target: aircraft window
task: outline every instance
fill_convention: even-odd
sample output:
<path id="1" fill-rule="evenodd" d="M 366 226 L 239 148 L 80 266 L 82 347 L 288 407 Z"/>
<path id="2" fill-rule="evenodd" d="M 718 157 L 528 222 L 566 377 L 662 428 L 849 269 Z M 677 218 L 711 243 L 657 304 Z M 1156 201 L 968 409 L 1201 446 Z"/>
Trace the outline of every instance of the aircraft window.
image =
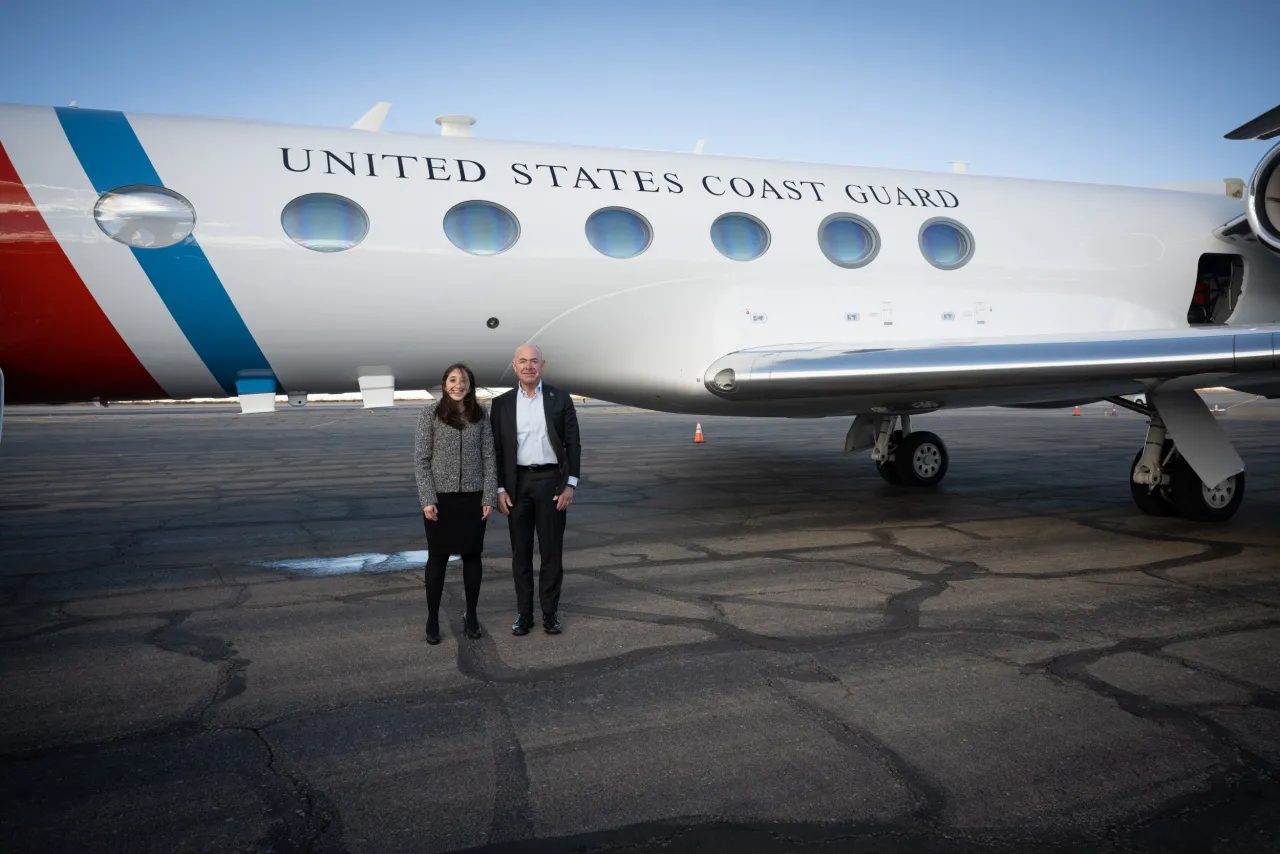
<path id="1" fill-rule="evenodd" d="M 833 263 L 844 268 L 857 268 L 870 263 L 878 252 L 880 243 L 877 231 L 868 221 L 852 214 L 838 213 L 825 218 L 819 228 L 819 244 L 823 254 Z"/>
<path id="2" fill-rule="evenodd" d="M 751 216 L 740 213 L 724 214 L 715 220 L 711 227 L 711 238 L 717 250 L 726 257 L 738 261 L 749 261 L 759 257 L 766 252 L 770 244 L 769 232 L 762 222 Z"/>
<path id="3" fill-rule="evenodd" d="M 184 197 L 164 187 L 134 184 L 103 193 L 94 207 L 94 217 L 98 226 L 106 235 L 123 244 L 137 248 L 161 248 L 171 246 L 185 240 L 192 232 L 195 222 L 194 208 Z"/>
<path id="4" fill-rule="evenodd" d="M 457 204 L 447 212 L 444 218 L 444 229 L 447 237 L 457 248 L 474 255 L 495 255 L 510 249 L 518 240 L 520 232 L 519 223 L 509 211 L 495 204 L 481 201 L 471 201 Z"/>
<path id="5" fill-rule="evenodd" d="M 363 209 L 353 201 L 337 195 L 318 193 L 297 197 L 286 205 L 281 216 L 281 223 L 286 234 L 298 244 L 308 249 L 321 252 L 340 252 L 356 246 L 366 237 L 369 229 L 369 220 Z"/>
<path id="6" fill-rule="evenodd" d="M 954 220 L 937 218 L 926 221 L 922 226 L 919 235 L 919 243 L 922 252 L 931 265 L 943 270 L 952 270 L 964 266 L 971 258 L 974 252 L 974 240 L 968 229 Z"/>
<path id="7" fill-rule="evenodd" d="M 633 211 L 621 208 L 604 208 L 593 213 L 586 221 L 586 236 L 591 245 L 599 252 L 612 258 L 624 259 L 634 257 L 644 252 L 650 244 L 652 237 L 651 227 L 645 219 Z"/>

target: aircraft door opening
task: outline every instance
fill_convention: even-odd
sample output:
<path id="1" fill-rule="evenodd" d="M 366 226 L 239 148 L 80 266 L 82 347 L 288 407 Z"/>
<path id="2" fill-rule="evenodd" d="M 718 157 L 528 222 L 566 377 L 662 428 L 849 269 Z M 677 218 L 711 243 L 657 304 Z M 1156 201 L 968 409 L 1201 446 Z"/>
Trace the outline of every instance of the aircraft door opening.
<path id="1" fill-rule="evenodd" d="M 1227 322 L 1239 302 L 1243 280 L 1243 260 L 1241 256 L 1232 254 L 1207 254 L 1200 256 L 1195 283 L 1187 315 L 1188 325 L 1219 325 Z"/>

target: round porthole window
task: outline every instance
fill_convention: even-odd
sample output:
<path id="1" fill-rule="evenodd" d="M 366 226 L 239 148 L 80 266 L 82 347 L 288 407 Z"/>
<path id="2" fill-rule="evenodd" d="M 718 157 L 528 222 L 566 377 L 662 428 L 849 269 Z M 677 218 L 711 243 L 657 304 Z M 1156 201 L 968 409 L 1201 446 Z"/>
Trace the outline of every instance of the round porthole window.
<path id="1" fill-rule="evenodd" d="M 819 228 L 819 244 L 823 254 L 833 263 L 844 268 L 857 268 L 870 263 L 878 253 L 880 242 L 876 229 L 865 219 L 851 214 L 839 213 L 830 216 L 823 220 Z"/>
<path id="2" fill-rule="evenodd" d="M 509 249 L 517 242 L 520 232 L 518 221 L 508 210 L 495 204 L 481 201 L 473 201 L 457 204 L 447 212 L 444 219 L 444 229 L 447 237 L 454 246 L 470 254 L 483 256 L 499 254 Z"/>
<path id="3" fill-rule="evenodd" d="M 608 257 L 622 259 L 635 257 L 647 250 L 652 238 L 652 231 L 647 221 L 634 211 L 621 208 L 605 208 L 592 214 L 586 221 L 586 236 L 593 248 Z"/>
<path id="4" fill-rule="evenodd" d="M 281 223 L 286 234 L 298 244 L 310 250 L 322 252 L 337 252 L 349 249 L 359 244 L 368 235 L 369 221 L 363 209 L 352 200 L 336 195 L 319 193 L 301 196 L 288 203 L 282 212 Z"/>
<path id="5" fill-rule="evenodd" d="M 748 261 L 758 258 L 766 252 L 770 243 L 769 232 L 762 222 L 751 216 L 740 213 L 724 214 L 715 220 L 711 227 L 711 238 L 716 249 L 727 258 L 738 261 Z"/>
<path id="6" fill-rule="evenodd" d="M 919 240 L 921 250 L 928 263 L 942 270 L 952 270 L 964 266 L 972 257 L 974 250 L 974 240 L 967 228 L 953 220 L 937 218 L 925 222 L 920 229 Z"/>
<path id="7" fill-rule="evenodd" d="M 98 226 L 106 235 L 123 244 L 136 248 L 161 248 L 171 246 L 185 240 L 191 233 L 195 224 L 195 210 L 185 198 L 177 193 L 162 187 L 146 185 L 124 186 L 103 194 L 94 206 L 94 217 Z"/>

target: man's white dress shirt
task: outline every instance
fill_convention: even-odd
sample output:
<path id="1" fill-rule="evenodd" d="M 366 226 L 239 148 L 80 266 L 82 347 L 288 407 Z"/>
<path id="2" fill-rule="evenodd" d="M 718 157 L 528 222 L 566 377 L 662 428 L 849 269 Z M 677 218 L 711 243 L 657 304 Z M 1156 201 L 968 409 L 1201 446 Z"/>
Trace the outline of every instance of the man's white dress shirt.
<path id="1" fill-rule="evenodd" d="M 516 462 L 518 466 L 557 464 L 558 460 L 549 439 L 547 431 L 541 380 L 533 395 L 529 395 L 522 386 L 517 386 L 516 411 L 517 433 L 517 445 Z M 579 479 L 570 475 L 567 485 L 576 488 Z"/>

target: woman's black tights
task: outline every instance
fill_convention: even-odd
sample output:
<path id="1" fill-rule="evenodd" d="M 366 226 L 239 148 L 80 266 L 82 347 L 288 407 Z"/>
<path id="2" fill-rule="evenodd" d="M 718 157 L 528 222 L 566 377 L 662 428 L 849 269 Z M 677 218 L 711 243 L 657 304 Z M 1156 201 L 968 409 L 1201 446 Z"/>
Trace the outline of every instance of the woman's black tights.
<path id="1" fill-rule="evenodd" d="M 428 627 L 438 634 L 438 616 L 449 555 L 445 553 L 434 553 L 429 553 L 424 572 L 424 578 L 428 607 Z M 479 553 L 462 555 L 464 585 L 466 602 L 466 622 L 469 627 L 475 627 L 477 623 L 476 610 L 482 578 L 482 559 Z"/>

